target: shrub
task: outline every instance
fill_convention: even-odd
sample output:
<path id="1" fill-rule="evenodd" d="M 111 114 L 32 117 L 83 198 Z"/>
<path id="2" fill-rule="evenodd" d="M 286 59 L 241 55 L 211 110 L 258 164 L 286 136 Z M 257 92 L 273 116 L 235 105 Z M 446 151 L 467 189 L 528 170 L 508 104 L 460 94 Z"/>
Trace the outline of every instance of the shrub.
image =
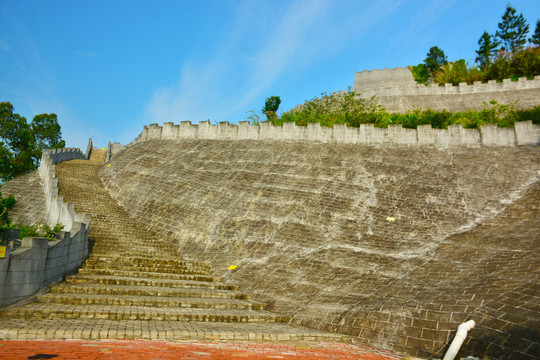
<path id="1" fill-rule="evenodd" d="M 17 224 L 14 228 L 19 230 L 19 239 L 22 239 L 26 237 L 42 237 L 46 238 L 50 241 L 54 241 L 56 239 L 56 235 L 60 233 L 64 227 L 64 225 L 57 223 L 53 228 L 42 222 L 37 223 L 39 224 L 29 225 Z"/>

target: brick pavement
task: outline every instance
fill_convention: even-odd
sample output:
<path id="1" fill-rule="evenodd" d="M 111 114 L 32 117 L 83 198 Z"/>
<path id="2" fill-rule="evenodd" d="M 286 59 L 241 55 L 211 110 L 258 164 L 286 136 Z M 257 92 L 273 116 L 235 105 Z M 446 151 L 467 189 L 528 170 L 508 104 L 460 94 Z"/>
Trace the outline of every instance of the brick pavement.
<path id="1" fill-rule="evenodd" d="M 128 359 L 132 360 L 175 359 L 219 359 L 223 360 L 242 359 L 331 359 L 396 360 L 401 358 L 389 352 L 384 352 L 362 346 L 331 342 L 299 342 L 288 344 L 281 344 L 265 342 L 219 342 L 181 341 L 174 342 L 135 340 L 79 341 L 67 340 L 65 341 L 0 341 L 0 359 L 12 360 L 27 359 L 100 359 L 104 360 L 111 359 L 117 360 Z"/>

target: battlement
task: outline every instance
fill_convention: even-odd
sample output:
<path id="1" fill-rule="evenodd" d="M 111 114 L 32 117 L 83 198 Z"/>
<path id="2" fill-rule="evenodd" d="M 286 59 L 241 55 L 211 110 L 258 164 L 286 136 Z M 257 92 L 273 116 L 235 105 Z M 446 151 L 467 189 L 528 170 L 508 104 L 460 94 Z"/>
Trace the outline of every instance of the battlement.
<path id="1" fill-rule="evenodd" d="M 233 124 L 222 122 L 217 125 L 213 125 L 208 121 L 201 122 L 196 126 L 189 121 L 185 121 L 176 126 L 172 122 L 164 123 L 162 127 L 157 124 L 152 124 L 145 126 L 141 134 L 135 139 L 134 143 L 151 140 L 213 139 L 218 140 L 268 140 L 330 142 L 354 144 L 396 144 L 417 146 L 430 145 L 441 147 L 458 146 L 474 147 L 487 146 L 501 146 L 534 145 L 540 143 L 540 126 L 534 124 L 530 121 L 516 123 L 515 128 L 500 128 L 493 124 L 484 125 L 479 129 L 465 129 L 460 125 L 453 125 L 445 129 L 434 129 L 429 125 L 418 126 L 418 130 L 404 128 L 400 125 L 391 125 L 387 128 L 378 128 L 371 124 L 363 124 L 358 128 L 348 127 L 343 124 L 337 124 L 332 128 L 322 126 L 318 123 L 310 123 L 307 127 L 298 126 L 294 123 L 286 123 L 282 126 L 274 126 L 269 123 L 263 123 L 259 125 L 252 125 L 246 121 Z"/>
<path id="2" fill-rule="evenodd" d="M 426 109 L 455 111 L 480 110 L 485 102 L 495 100 L 501 103 L 510 104 L 516 103 L 516 109 L 532 108 L 540 103 L 540 75 L 530 80 L 524 77 L 520 78 L 516 81 L 505 79 L 501 82 L 491 80 L 486 83 L 477 81 L 470 85 L 466 83 L 460 83 L 457 87 L 450 84 L 439 85 L 435 84 L 429 85 L 417 84 L 408 68 L 396 67 L 398 68 L 356 72 L 354 81 L 353 90 L 365 97 L 375 96 L 376 101 L 383 106 L 390 112 L 402 112 L 419 107 Z"/>

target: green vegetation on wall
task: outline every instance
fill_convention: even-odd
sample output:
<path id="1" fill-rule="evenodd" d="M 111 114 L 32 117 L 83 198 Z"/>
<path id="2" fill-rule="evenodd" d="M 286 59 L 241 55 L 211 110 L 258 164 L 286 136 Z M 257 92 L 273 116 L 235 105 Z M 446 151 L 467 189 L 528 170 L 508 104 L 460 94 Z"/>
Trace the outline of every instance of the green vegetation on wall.
<path id="1" fill-rule="evenodd" d="M 484 124 L 496 124 L 502 127 L 512 127 L 518 121 L 532 120 L 536 124 L 540 124 L 540 105 L 528 110 L 514 110 L 514 104 L 501 104 L 493 100 L 489 103 L 484 103 L 483 109 L 479 111 L 451 112 L 445 110 L 439 111 L 418 108 L 404 113 L 391 114 L 386 111 L 383 106 L 376 104 L 373 96 L 370 100 L 362 98 L 358 93 L 351 91 L 345 91 L 328 95 L 324 92 L 320 98 L 315 98 L 282 115 L 275 121 L 275 125 L 281 125 L 286 122 L 293 122 L 300 126 L 305 126 L 309 123 L 319 123 L 323 126 L 331 127 L 335 124 L 345 124 L 351 127 L 358 127 L 362 124 L 373 124 L 378 127 L 386 127 L 392 124 L 401 124 L 406 128 L 415 128 L 419 125 L 430 125 L 434 128 L 444 129 L 451 125 L 461 125 L 465 128 L 478 128 Z"/>
<path id="2" fill-rule="evenodd" d="M 526 46 L 529 27 L 522 14 L 517 15 L 517 10 L 508 4 L 506 10 L 502 17 L 495 35 L 491 35 L 485 30 L 478 41 L 479 47 L 476 51 L 477 57 L 475 58 L 476 66 L 468 64 L 463 59 L 451 62 L 447 62 L 445 52 L 436 46 L 430 48 L 423 63 L 409 67 L 415 80 L 421 84 L 433 83 L 438 84 L 451 83 L 457 86 L 461 81 L 471 84 L 475 81 L 481 81 L 486 82 L 490 80 L 501 81 L 508 78 L 516 79 L 520 77 L 532 78 L 540 73 L 540 19 L 536 24 L 535 32 L 529 39 L 530 46 Z"/>
<path id="3" fill-rule="evenodd" d="M 18 223 L 13 223 L 9 218 L 9 210 L 13 209 L 16 204 L 16 198 L 12 195 L 5 197 L 3 197 L 0 191 L 0 233 L 10 229 L 14 229 L 19 230 L 19 239 L 22 239 L 26 237 L 43 237 L 51 241 L 55 240 L 64 227 L 62 224 L 56 224 L 53 228 L 42 222 L 32 225 L 25 225 Z"/>

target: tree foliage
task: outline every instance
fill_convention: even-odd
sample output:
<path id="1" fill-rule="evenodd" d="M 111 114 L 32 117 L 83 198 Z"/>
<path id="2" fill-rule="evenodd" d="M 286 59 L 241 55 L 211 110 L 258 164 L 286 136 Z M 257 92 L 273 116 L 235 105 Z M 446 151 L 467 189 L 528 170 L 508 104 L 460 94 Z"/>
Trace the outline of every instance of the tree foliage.
<path id="1" fill-rule="evenodd" d="M 267 98 L 266 99 L 265 104 L 262 110 L 262 112 L 268 117 L 266 118 L 274 124 L 277 118 L 277 111 L 279 108 L 280 103 L 281 105 L 281 100 L 279 96 L 272 96 Z"/>
<path id="2" fill-rule="evenodd" d="M 540 19 L 538 19 L 536 24 L 535 31 L 532 36 L 529 40 L 530 43 L 536 46 L 540 46 Z"/>
<path id="3" fill-rule="evenodd" d="M 11 221 L 9 219 L 9 210 L 13 209 L 16 203 L 16 200 L 13 195 L 10 195 L 4 198 L 0 191 L 0 231 L 7 229 L 11 225 Z"/>
<path id="4" fill-rule="evenodd" d="M 43 150 L 47 149 L 60 148 L 65 147 L 65 141 L 61 139 L 61 129 L 55 114 L 44 114 L 36 115 L 29 125 L 25 118 L 14 112 L 13 104 L 3 101 L 0 105 L 0 182 L 7 181 L 37 169 Z"/>
<path id="5" fill-rule="evenodd" d="M 524 47 L 529 29 L 528 25 L 522 14 L 517 15 L 517 11 L 509 4 L 498 25 L 499 29 L 493 36 L 486 29 L 478 40 L 477 58 L 475 58 L 476 66 L 467 65 L 463 59 L 452 62 L 447 62 L 443 51 L 435 46 L 431 48 L 424 62 L 416 66 L 409 67 L 416 82 L 424 84 L 435 83 L 439 84 L 450 83 L 456 85 L 462 82 L 472 83 L 476 81 L 485 82 L 491 80 L 501 81 L 509 78 L 515 80 L 520 77 L 532 78 L 540 74 L 540 20 L 537 21 L 535 32 L 529 40 L 533 46 Z"/>
<path id="6" fill-rule="evenodd" d="M 430 74 L 427 68 L 426 64 L 422 63 L 418 64 L 419 65 L 409 67 L 411 71 L 416 82 L 418 83 L 427 85 L 429 81 Z"/>
<path id="7" fill-rule="evenodd" d="M 517 10 L 508 4 L 506 10 L 502 17 L 501 21 L 498 25 L 499 30 L 496 33 L 497 38 L 499 39 L 502 45 L 502 50 L 508 51 L 513 53 L 522 48 L 525 44 L 527 40 L 527 34 L 529 30 L 529 26 L 521 13 L 517 15 Z"/>
<path id="8" fill-rule="evenodd" d="M 447 63 L 447 59 L 444 51 L 437 46 L 432 46 L 426 56 L 424 62 L 429 72 L 432 74 L 436 73 L 441 67 Z"/>
<path id="9" fill-rule="evenodd" d="M 492 57 L 493 57 L 495 49 L 499 46 L 499 42 L 490 34 L 485 30 L 478 42 L 479 49 L 475 51 L 478 56 L 475 59 L 475 60 L 481 69 L 485 69 L 490 65 Z"/>

